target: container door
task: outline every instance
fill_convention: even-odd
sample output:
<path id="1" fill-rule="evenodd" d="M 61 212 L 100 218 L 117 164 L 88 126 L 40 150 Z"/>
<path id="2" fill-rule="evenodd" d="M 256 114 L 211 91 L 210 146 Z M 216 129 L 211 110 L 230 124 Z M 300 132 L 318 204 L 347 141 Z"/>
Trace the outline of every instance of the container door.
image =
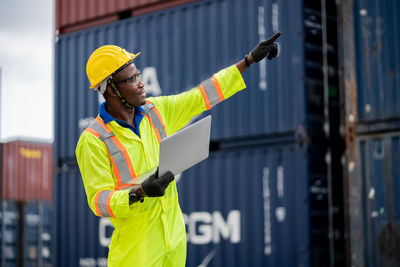
<path id="1" fill-rule="evenodd" d="M 400 184 L 399 180 L 400 174 L 399 156 L 400 142 L 400 135 L 398 134 L 389 134 L 382 136 L 376 136 L 370 137 L 360 140 L 360 155 L 361 167 L 363 207 L 364 224 L 363 226 L 365 254 L 365 266 L 400 266 L 399 250 L 400 238 L 400 215 L 399 211 L 400 203 Z M 360 244 L 352 244 L 360 246 Z"/>
<path id="2" fill-rule="evenodd" d="M 39 206 L 41 217 L 41 226 L 39 239 L 40 241 L 39 264 L 39 266 L 49 267 L 52 266 L 52 208 L 51 203 L 47 202 L 41 202 Z"/>
<path id="3" fill-rule="evenodd" d="M 46 202 L 41 202 L 35 201 L 33 202 L 25 203 L 24 208 L 24 227 L 23 238 L 24 246 L 23 250 L 24 256 L 24 267 L 47 266 L 51 266 L 51 211 L 50 204 Z"/>
<path id="4" fill-rule="evenodd" d="M 54 183 L 55 187 L 54 210 L 54 226 L 55 262 L 54 266 L 61 267 L 90 266 L 103 267 L 107 266 L 108 247 L 110 243 L 112 234 L 114 229 L 108 218 L 100 218 L 94 215 L 87 203 L 86 196 L 79 171 L 80 170 L 76 168 L 61 172 L 55 178 Z"/>
<path id="5" fill-rule="evenodd" d="M 213 152 L 209 159 L 182 173 L 181 177 L 176 178 L 179 195 L 179 200 L 187 228 L 187 266 L 310 266 L 310 214 L 308 204 L 308 183 L 306 151 L 302 149 L 297 149 L 293 146 L 246 148 Z"/>
<path id="6" fill-rule="evenodd" d="M 14 267 L 18 266 L 19 236 L 19 215 L 18 206 L 17 202 L 9 200 L 4 200 L 2 203 L 3 216 L 2 233 L 2 266 Z"/>
<path id="7" fill-rule="evenodd" d="M 38 202 L 31 202 L 25 204 L 24 209 L 23 221 L 24 225 L 23 239 L 24 245 L 23 251 L 24 255 L 24 266 L 30 266 L 28 267 L 38 266 L 39 237 L 39 230 L 40 218 L 39 211 Z"/>

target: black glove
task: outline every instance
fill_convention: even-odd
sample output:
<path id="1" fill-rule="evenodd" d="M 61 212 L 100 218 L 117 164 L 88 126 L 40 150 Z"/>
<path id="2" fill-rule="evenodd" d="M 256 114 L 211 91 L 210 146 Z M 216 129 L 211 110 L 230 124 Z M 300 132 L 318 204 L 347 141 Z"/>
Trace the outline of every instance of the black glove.
<path id="1" fill-rule="evenodd" d="M 258 62 L 268 55 L 268 59 L 270 60 L 278 55 L 278 47 L 276 43 L 273 42 L 281 35 L 281 32 L 277 32 L 271 37 L 270 38 L 259 43 L 250 53 L 255 62 Z"/>
<path id="2" fill-rule="evenodd" d="M 170 182 L 174 180 L 174 175 L 169 171 L 159 178 L 158 177 L 158 168 L 157 171 L 148 178 L 147 179 L 143 181 L 141 185 L 145 194 L 149 197 L 159 197 L 164 195 L 165 191 L 165 190 L 168 186 Z"/>

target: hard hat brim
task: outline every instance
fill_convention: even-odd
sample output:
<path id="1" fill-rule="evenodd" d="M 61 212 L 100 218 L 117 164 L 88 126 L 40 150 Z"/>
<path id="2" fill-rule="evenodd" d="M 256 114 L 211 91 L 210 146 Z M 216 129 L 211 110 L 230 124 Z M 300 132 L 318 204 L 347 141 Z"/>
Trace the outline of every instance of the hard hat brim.
<path id="1" fill-rule="evenodd" d="M 130 55 L 130 59 L 131 60 L 127 61 L 127 63 L 132 61 L 136 58 L 142 53 L 140 52 L 136 53 L 136 54 L 128 52 L 129 57 Z M 101 83 L 103 81 L 100 81 L 100 82 L 96 84 L 91 86 L 90 89 L 94 89 L 97 90 L 97 88 Z M 122 66 L 122 68 L 115 71 L 112 75 L 114 75 L 126 67 L 127 66 Z M 106 79 L 109 77 L 104 78 Z"/>

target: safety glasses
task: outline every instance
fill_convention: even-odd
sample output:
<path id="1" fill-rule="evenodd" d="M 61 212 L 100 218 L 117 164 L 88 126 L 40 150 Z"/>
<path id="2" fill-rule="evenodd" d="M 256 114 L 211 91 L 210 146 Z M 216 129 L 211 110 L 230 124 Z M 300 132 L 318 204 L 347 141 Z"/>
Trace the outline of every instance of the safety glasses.
<path id="1" fill-rule="evenodd" d="M 115 84 L 119 83 L 123 83 L 124 82 L 129 85 L 133 86 L 137 86 L 140 83 L 141 79 L 141 73 L 139 73 L 137 74 L 132 76 L 132 77 L 125 79 L 117 81 L 114 81 Z"/>

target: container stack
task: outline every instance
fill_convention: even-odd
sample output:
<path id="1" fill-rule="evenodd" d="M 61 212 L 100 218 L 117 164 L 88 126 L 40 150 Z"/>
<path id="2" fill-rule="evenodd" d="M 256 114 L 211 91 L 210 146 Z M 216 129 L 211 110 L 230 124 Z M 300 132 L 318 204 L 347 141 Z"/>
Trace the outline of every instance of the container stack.
<path id="1" fill-rule="evenodd" d="M 180 200 L 187 227 L 188 245 L 187 266 L 205 265 L 210 266 L 292 266 L 296 265 L 313 266 L 344 265 L 343 179 L 340 160 L 343 153 L 343 142 L 339 133 L 340 124 L 339 107 L 336 1 L 326 1 L 327 5 L 324 10 L 320 1 L 295 1 L 288 5 L 275 1 L 236 1 L 198 1 L 70 33 L 60 35 L 56 47 L 56 126 L 55 153 L 60 169 L 55 182 L 57 241 L 56 239 L 57 266 L 105 266 L 112 227 L 107 218 L 96 219 L 89 209 L 74 155 L 75 146 L 81 132 L 98 112 L 98 97 L 91 91 L 85 73 L 86 62 L 92 51 L 103 44 L 115 44 L 135 52 L 142 51 L 135 63 L 141 70 L 148 95 L 166 95 L 179 93 L 195 86 L 218 70 L 237 62 L 260 41 L 278 31 L 284 32 L 279 41 L 281 52 L 276 60 L 270 62 L 264 61 L 251 67 L 244 75 L 247 88 L 204 115 L 213 115 L 211 154 L 208 160 L 177 177 Z"/>
<path id="2" fill-rule="evenodd" d="M 2 196 L 1 223 L 1 266 L 53 266 L 52 223 L 52 146 L 49 144 L 25 141 L 14 141 L 7 143 L 1 144 L 1 192 Z"/>
<path id="3" fill-rule="evenodd" d="M 394 0 L 384 1 L 365 0 L 367 1 L 344 1 L 343 13 L 350 12 L 355 14 L 354 21 L 345 21 L 343 27 L 343 35 L 344 43 L 347 48 L 344 52 L 344 64 L 346 109 L 345 114 L 347 136 L 346 140 L 348 164 L 347 168 L 349 189 L 349 232 L 352 264 L 358 266 L 400 266 L 400 260 L 398 252 L 400 247 L 400 160 L 399 156 L 400 142 L 400 63 L 399 48 L 398 44 L 400 40 L 400 18 L 397 12 L 400 8 L 399 2 Z"/>
<path id="4" fill-rule="evenodd" d="M 348 266 L 360 257 L 364 259 L 363 241 L 355 226 L 363 217 L 355 210 L 364 204 L 357 201 L 356 183 L 360 178 L 361 169 L 348 173 L 349 165 L 361 168 L 358 162 L 353 163 L 349 153 L 348 107 L 350 98 L 339 67 L 352 70 L 373 64 L 346 65 L 349 57 L 342 58 L 340 46 L 346 42 L 345 30 L 356 29 L 358 39 L 363 31 L 362 24 L 348 28 L 339 26 L 355 19 L 361 19 L 364 12 L 357 9 L 366 1 L 356 1 L 356 9 L 348 15 L 346 5 L 355 1 L 345 0 L 343 6 L 337 6 L 336 0 L 298 0 L 287 2 L 271 0 L 137 1 L 121 4 L 117 1 L 99 2 L 94 8 L 89 1 L 72 2 L 59 0 L 57 4 L 57 20 L 59 33 L 56 45 L 55 120 L 55 136 L 54 153 L 59 169 L 54 181 L 56 241 L 56 266 L 106 266 L 108 248 L 113 228 L 108 219 L 95 217 L 88 206 L 74 151 L 80 134 L 98 113 L 99 97 L 90 89 L 85 70 L 87 60 L 92 52 L 101 45 L 114 44 L 133 52 L 143 52 L 135 61 L 141 72 L 148 96 L 176 94 L 194 87 L 217 71 L 239 61 L 260 41 L 280 30 L 283 34 L 278 40 L 280 49 L 278 57 L 271 61 L 263 61 L 250 67 L 243 75 L 247 88 L 200 116 L 212 115 L 211 151 L 209 159 L 176 177 L 179 193 L 179 200 L 187 227 L 187 266 Z M 398 70 L 393 63 L 393 77 L 387 69 L 377 69 L 383 82 L 384 77 L 392 77 L 393 95 L 386 100 L 398 101 Z M 398 139 L 391 138 L 374 145 L 355 137 L 360 147 L 360 153 L 368 153 L 374 147 L 394 147 Z M 379 149 L 381 162 L 395 155 L 393 151 Z M 376 240 L 369 228 L 357 229 L 369 234 L 367 240 Z M 372 86 L 376 81 L 370 75 L 370 92 L 377 92 Z M 359 122 L 357 132 L 371 124 Z M 377 191 L 366 194 L 363 186 L 364 197 L 379 195 Z M 390 120 L 392 134 L 398 120 Z M 396 227 L 392 224 L 386 233 L 392 233 Z M 74 7 L 78 3 L 87 3 L 83 8 Z M 396 175 L 394 162 L 390 167 Z M 352 122 L 358 121 L 353 112 Z M 375 216 L 382 211 L 373 209 Z M 343 13 L 351 19 L 343 20 Z M 395 211 L 389 214 L 395 220 Z M 349 175 L 348 185 L 344 173 Z M 376 60 L 372 52 L 370 60 Z M 387 105 L 379 103 L 383 110 Z M 389 180 L 394 187 L 395 180 Z M 350 202 L 350 216 L 347 208 Z M 368 102 L 371 110 L 373 102 Z M 387 44 L 383 38 L 381 44 Z"/>

